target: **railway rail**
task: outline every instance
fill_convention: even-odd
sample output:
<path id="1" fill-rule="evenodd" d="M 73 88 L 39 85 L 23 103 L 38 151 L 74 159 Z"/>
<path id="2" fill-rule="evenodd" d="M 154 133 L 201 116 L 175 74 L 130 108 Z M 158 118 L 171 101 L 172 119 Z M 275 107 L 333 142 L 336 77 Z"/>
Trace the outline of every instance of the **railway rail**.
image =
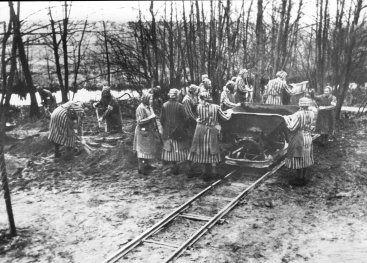
<path id="1" fill-rule="evenodd" d="M 274 174 L 285 164 L 285 160 L 281 160 L 268 171 L 260 176 L 255 180 L 245 185 L 240 183 L 225 184 L 230 177 L 237 173 L 238 169 L 235 169 L 222 178 L 216 181 L 187 201 L 160 221 L 131 241 L 104 261 L 104 263 L 130 262 L 126 255 L 143 245 L 150 245 L 157 246 L 169 250 L 174 250 L 170 253 L 164 253 L 165 255 L 158 261 L 167 263 L 172 262 L 177 259 L 190 247 L 194 244 L 214 226 L 218 223 L 224 223 L 223 217 L 226 215 L 241 202 L 241 200 L 258 187 L 267 179 Z M 212 200 L 214 195 L 208 195 L 209 193 L 221 188 L 232 186 L 238 185 L 243 188 L 241 190 L 233 199 L 233 197 L 229 199 L 222 196 L 214 199 L 228 202 L 222 209 L 213 216 L 209 216 L 198 214 L 186 213 L 186 211 L 191 209 L 194 203 L 205 197 L 211 197 Z M 173 224 L 180 218 L 193 221 L 206 222 L 205 224 L 200 226 L 194 233 L 191 232 L 188 238 L 179 245 L 176 244 L 171 241 L 154 240 L 153 237 L 157 236 L 163 229 L 168 232 L 170 228 L 178 227 Z M 314 135 L 313 140 L 320 136 L 318 135 Z M 190 223 L 189 228 L 193 225 Z"/>

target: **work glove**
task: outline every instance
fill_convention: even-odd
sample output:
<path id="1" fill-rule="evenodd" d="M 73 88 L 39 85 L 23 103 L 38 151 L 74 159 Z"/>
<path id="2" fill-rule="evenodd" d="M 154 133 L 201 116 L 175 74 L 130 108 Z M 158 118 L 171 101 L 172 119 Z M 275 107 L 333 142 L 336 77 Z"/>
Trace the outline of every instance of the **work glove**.
<path id="1" fill-rule="evenodd" d="M 108 105 L 107 109 L 110 111 L 114 110 L 112 109 L 114 108 L 110 105 Z"/>

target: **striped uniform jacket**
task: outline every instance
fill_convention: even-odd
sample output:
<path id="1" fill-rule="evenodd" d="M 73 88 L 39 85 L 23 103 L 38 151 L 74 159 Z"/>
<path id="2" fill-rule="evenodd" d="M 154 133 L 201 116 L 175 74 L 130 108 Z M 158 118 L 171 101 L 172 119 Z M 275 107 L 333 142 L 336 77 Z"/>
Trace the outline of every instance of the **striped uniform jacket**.
<path id="1" fill-rule="evenodd" d="M 290 137 L 288 150 L 286 160 L 286 165 L 288 168 L 295 169 L 305 168 L 314 164 L 313 153 L 313 146 L 312 141 L 311 128 L 315 118 L 315 113 L 310 110 L 305 110 L 301 109 L 292 115 L 286 116 L 284 118 L 287 126 L 290 131 Z"/>
<path id="2" fill-rule="evenodd" d="M 236 78 L 235 95 L 235 101 L 236 103 L 240 102 L 244 102 L 248 100 L 250 94 L 253 90 L 250 85 L 249 86 L 241 76 L 239 76 Z"/>
<path id="3" fill-rule="evenodd" d="M 270 80 L 267 86 L 267 90 L 265 92 L 264 96 L 268 97 L 267 98 L 265 104 L 283 105 L 282 98 L 282 93 L 284 89 L 287 93 L 291 94 L 292 92 L 289 88 L 286 82 L 280 78 L 275 78 L 277 79 Z"/>
<path id="4" fill-rule="evenodd" d="M 197 104 L 197 103 L 194 98 L 193 99 L 190 95 L 186 95 L 182 101 L 186 115 L 189 119 L 196 122 L 197 116 L 196 110 Z"/>
<path id="5" fill-rule="evenodd" d="M 73 120 L 77 120 L 78 134 L 82 136 L 82 119 L 84 116 L 84 112 L 83 108 L 80 103 L 71 101 L 61 105 L 54 110 L 51 115 L 50 128 L 50 133 L 48 137 L 49 140 L 57 144 L 63 145 L 67 147 L 74 147 L 75 143 L 76 135 L 73 128 Z"/>
<path id="6" fill-rule="evenodd" d="M 163 130 L 163 136 L 164 143 L 162 153 L 162 159 L 166 161 L 183 161 L 187 159 L 188 151 L 188 145 L 184 143 L 186 136 L 179 140 L 175 137 L 177 133 L 185 134 L 185 113 L 184 106 L 180 103 L 174 100 L 169 100 L 163 104 L 161 115 L 161 118 L 160 118 Z"/>
<path id="7" fill-rule="evenodd" d="M 225 120 L 228 120 L 230 117 L 224 114 L 219 105 L 208 103 L 207 102 L 198 105 L 197 110 L 198 115 L 197 124 L 193 140 L 188 158 L 188 160 L 198 163 L 217 163 L 221 161 L 221 157 L 219 149 L 219 132 L 217 128 L 219 127 L 218 118 L 219 116 Z"/>
<path id="8" fill-rule="evenodd" d="M 226 87 L 224 87 L 222 93 L 221 92 L 220 103 L 221 109 L 224 111 L 228 109 L 232 108 L 236 106 L 235 99 L 235 95 L 230 92 Z"/>

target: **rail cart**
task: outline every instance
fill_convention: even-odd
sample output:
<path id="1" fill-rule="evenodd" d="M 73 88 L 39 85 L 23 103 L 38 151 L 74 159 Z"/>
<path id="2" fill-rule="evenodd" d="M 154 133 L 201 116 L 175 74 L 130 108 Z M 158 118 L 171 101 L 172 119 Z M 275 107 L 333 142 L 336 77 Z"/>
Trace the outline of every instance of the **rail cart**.
<path id="1" fill-rule="evenodd" d="M 233 108 L 233 113 L 230 120 L 222 123 L 223 140 L 226 146 L 225 163 L 229 165 L 233 165 L 242 167 L 263 168 L 267 168 L 284 157 L 287 151 L 288 146 L 287 142 L 288 131 L 282 116 L 287 115 L 291 115 L 297 111 L 300 107 L 293 105 L 281 105 L 246 104 Z"/>

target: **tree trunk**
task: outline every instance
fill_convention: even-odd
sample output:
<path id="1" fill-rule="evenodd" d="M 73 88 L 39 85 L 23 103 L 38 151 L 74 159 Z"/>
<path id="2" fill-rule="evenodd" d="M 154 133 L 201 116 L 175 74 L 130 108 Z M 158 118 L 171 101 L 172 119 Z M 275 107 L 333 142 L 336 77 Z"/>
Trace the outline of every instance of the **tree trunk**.
<path id="1" fill-rule="evenodd" d="M 3 105 L 0 105 L 0 119 L 1 117 L 0 124 L 0 168 L 2 185 L 4 192 L 4 196 L 6 208 L 8 216 L 9 225 L 10 231 L 10 235 L 12 236 L 16 236 L 17 234 L 12 207 L 11 198 L 8 182 L 7 173 L 5 164 L 4 149 L 5 131 L 6 119 L 5 117 L 7 110 L 6 108 L 5 110 Z"/>
<path id="2" fill-rule="evenodd" d="M 104 37 L 105 52 L 106 56 L 107 69 L 108 85 L 109 87 L 111 84 L 110 67 L 109 53 L 107 37 L 107 33 L 106 28 L 105 21 L 103 21 Z"/>
<path id="3" fill-rule="evenodd" d="M 64 94 L 65 92 L 64 83 L 61 70 L 59 51 L 59 43 L 57 40 L 56 35 L 55 22 L 52 17 L 51 8 L 49 8 L 49 12 L 51 29 L 52 43 L 52 47 L 54 55 L 55 60 L 56 72 L 58 79 L 63 100 L 64 100 L 65 95 Z M 67 93 L 66 96 L 67 98 Z"/>
<path id="4" fill-rule="evenodd" d="M 87 20 L 85 20 L 85 21 L 82 33 L 80 40 L 78 44 L 78 52 L 76 65 L 74 69 L 74 75 L 73 92 L 74 93 L 73 98 L 78 89 L 77 88 L 77 79 L 79 72 L 79 70 L 81 62 L 81 47 L 85 33 L 86 28 L 87 24 Z M 108 80 L 110 76 L 108 71 L 108 78 Z M 108 82 L 109 84 L 110 86 L 110 82 Z"/>
<path id="5" fill-rule="evenodd" d="M 263 75 L 263 71 L 264 66 L 263 63 L 264 59 L 263 58 L 265 50 L 265 46 L 263 37 L 264 33 L 263 18 L 263 0 L 258 0 L 257 3 L 257 10 L 256 33 L 256 53 L 255 57 L 256 65 L 257 72 L 255 80 L 254 95 L 254 101 L 260 101 L 261 95 L 261 91 L 260 82 Z"/>
<path id="6" fill-rule="evenodd" d="M 19 17 L 16 15 L 14 10 L 12 1 L 9 1 L 10 12 L 12 21 L 13 21 L 14 31 L 14 42 L 15 40 L 18 48 L 19 54 L 26 81 L 29 91 L 31 100 L 30 111 L 30 117 L 34 117 L 39 116 L 39 110 L 38 105 L 35 94 L 36 90 L 33 84 L 31 73 L 29 69 L 28 60 L 27 62 L 24 46 L 20 30 L 20 24 Z"/>
<path id="7" fill-rule="evenodd" d="M 66 0 L 64 4 L 65 6 L 64 11 L 63 28 L 63 32 L 61 37 L 63 50 L 64 70 L 64 92 L 62 92 L 62 102 L 64 103 L 68 101 L 69 85 L 69 78 L 68 59 L 68 48 L 67 44 L 68 30 L 68 25 L 67 2 Z"/>

